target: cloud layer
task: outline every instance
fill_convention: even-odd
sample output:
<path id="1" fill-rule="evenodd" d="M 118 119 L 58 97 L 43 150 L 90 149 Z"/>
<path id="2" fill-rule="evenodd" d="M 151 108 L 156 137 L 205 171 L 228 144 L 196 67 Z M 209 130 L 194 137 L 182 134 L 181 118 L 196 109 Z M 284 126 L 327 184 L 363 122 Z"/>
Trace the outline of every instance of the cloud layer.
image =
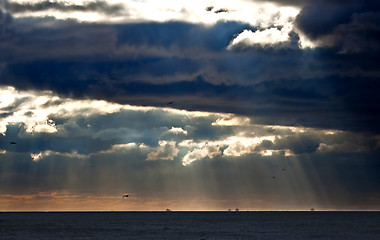
<path id="1" fill-rule="evenodd" d="M 180 199 L 185 196 L 202 195 L 211 203 L 220 205 L 222 209 L 247 198 L 257 199 L 257 195 L 267 200 L 279 209 L 293 207 L 288 201 L 303 205 L 297 195 L 300 190 L 309 199 L 306 203 L 328 208 L 341 201 L 340 194 L 353 197 L 360 192 L 363 198 L 359 205 L 377 206 L 370 200 L 379 196 L 371 194 L 378 187 L 377 162 L 380 145 L 380 139 L 374 136 L 350 132 L 255 124 L 249 119 L 229 114 L 181 111 L 167 108 L 138 107 L 108 103 L 103 101 L 76 100 L 57 97 L 48 92 L 37 92 L 33 93 L 19 92 L 12 88 L 2 88 L 2 93 L 9 91 L 16 97 L 2 106 L 1 124 L 4 128 L 0 140 L 0 158 L 1 193 L 7 199 L 21 194 L 40 195 L 44 193 L 63 192 L 68 199 L 78 194 L 90 195 L 99 193 L 105 196 L 116 195 L 125 191 L 132 192 L 137 198 L 153 199 L 158 196 L 162 202 L 167 198 Z M 323 195 L 325 190 L 330 192 L 331 202 L 327 203 L 325 197 L 315 198 L 314 194 Z M 353 201 L 344 201 L 342 208 L 355 208 Z M 217 201 L 228 192 L 234 196 Z M 288 203 L 283 204 L 277 199 L 281 195 Z M 286 188 L 282 193 L 275 193 L 279 187 Z M 361 193 L 364 183 L 369 192 Z M 175 207 L 180 208 L 186 205 L 177 202 Z M 263 204 L 258 208 L 269 209 L 268 205 Z M 282 182 L 273 182 L 273 175 Z M 244 207 L 253 207 L 249 201 Z M 334 186 L 329 185 L 330 181 L 336 182 Z M 203 207 L 196 204 L 192 207 Z M 185 193 L 179 189 L 187 189 Z M 138 208 L 144 208 L 136 203 Z"/>

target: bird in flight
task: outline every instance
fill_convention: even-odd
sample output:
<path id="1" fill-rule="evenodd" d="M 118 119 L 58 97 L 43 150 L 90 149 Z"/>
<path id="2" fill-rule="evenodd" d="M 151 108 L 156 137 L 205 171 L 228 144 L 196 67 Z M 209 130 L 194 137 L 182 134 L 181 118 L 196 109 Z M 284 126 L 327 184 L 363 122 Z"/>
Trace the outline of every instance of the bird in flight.
<path id="1" fill-rule="evenodd" d="M 170 105 L 174 103 L 175 102 L 171 101 L 166 104 L 169 105 Z"/>
<path id="2" fill-rule="evenodd" d="M 16 144 L 16 142 L 12 141 L 11 140 L 10 144 Z"/>
<path id="3" fill-rule="evenodd" d="M 122 197 L 122 198 L 129 197 L 129 195 L 128 194 L 124 194 Z"/>

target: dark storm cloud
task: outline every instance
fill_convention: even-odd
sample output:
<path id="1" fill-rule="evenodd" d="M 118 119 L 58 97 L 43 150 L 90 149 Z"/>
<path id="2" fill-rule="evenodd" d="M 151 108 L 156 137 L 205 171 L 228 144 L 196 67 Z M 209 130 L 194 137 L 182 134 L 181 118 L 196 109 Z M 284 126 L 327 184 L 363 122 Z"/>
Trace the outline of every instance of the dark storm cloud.
<path id="1" fill-rule="evenodd" d="M 120 4 L 109 4 L 105 1 L 100 1 L 102 0 L 87 2 L 82 5 L 68 4 L 63 1 L 50 1 L 48 0 L 40 2 L 35 3 L 29 2 L 25 3 L 21 3 L 9 1 L 6 5 L 6 9 L 12 13 L 35 12 L 39 11 L 52 10 L 56 10 L 64 12 L 74 11 L 78 11 L 87 12 L 92 11 L 101 12 L 109 15 L 113 15 L 121 13 L 125 8 Z"/>
<path id="2" fill-rule="evenodd" d="M 328 46 L 332 46 L 337 48 L 344 53 L 351 52 L 376 51 L 380 51 L 380 24 L 380 1 L 376 0 L 372 1 L 364 1 L 319 1 L 311 2 L 302 9 L 296 20 L 296 26 L 312 40 L 317 40 Z"/>
<path id="3" fill-rule="evenodd" d="M 149 46 L 158 46 L 178 51 L 176 47 L 185 53 L 191 49 L 195 50 L 199 49 L 204 50 L 206 54 L 211 51 L 224 51 L 233 37 L 233 35 L 246 29 L 253 29 L 249 25 L 237 22 L 219 22 L 210 27 L 182 22 L 177 22 L 155 23 L 150 23 L 116 25 L 118 36 L 117 34 L 118 45 L 121 46 L 125 44 Z"/>
<path id="4" fill-rule="evenodd" d="M 71 57 L 75 58 L 79 56 L 88 55 L 95 56 L 104 55 L 113 51 L 114 39 L 114 34 L 113 29 L 104 25 L 90 24 L 81 25 L 73 20 L 60 21 L 50 17 L 40 19 L 38 18 L 14 19 L 6 25 L 3 31 L 2 36 L 3 41 L 0 42 L 0 47 L 3 51 L 3 55 L 1 63 L 5 62 L 5 65 L 10 62 L 15 61 L 19 62 L 44 58 L 55 58 L 59 59 Z M 51 28 L 46 28 L 45 24 L 55 26 Z M 32 49 L 30 46 L 34 46 Z"/>
<path id="5" fill-rule="evenodd" d="M 196 58 L 213 57 L 212 53 L 223 51 L 232 39 L 234 34 L 250 27 L 246 24 L 234 22 L 219 23 L 210 28 L 204 26 L 178 22 L 158 23 L 145 23 L 112 25 L 102 24 L 79 23 L 72 20 L 56 20 L 52 18 L 15 19 L 3 34 L 4 41 L 0 43 L 3 53 L 3 60 L 11 61 L 14 59 L 18 61 L 23 60 L 34 60 L 44 58 L 53 58 L 69 61 L 75 59 L 82 60 L 77 57 L 91 56 L 94 62 L 103 59 L 107 61 L 114 59 L 124 60 L 129 59 L 140 61 L 151 58 L 155 58 L 159 61 L 166 61 L 165 57 L 182 57 L 184 62 L 188 58 Z M 166 64 L 175 64 L 175 62 L 169 62 Z M 211 55 L 205 57 L 203 54 Z M 30 48 L 31 44 L 35 48 Z"/>
<path id="6" fill-rule="evenodd" d="M 115 102 L 141 105 L 164 106 L 170 101 L 176 102 L 171 107 L 184 109 L 235 113 L 254 117 L 255 121 L 264 124 L 278 124 L 342 129 L 359 131 L 380 132 L 378 122 L 380 111 L 378 103 L 379 75 L 378 66 L 379 56 L 374 45 L 369 45 L 373 51 L 360 52 L 358 49 L 341 54 L 342 48 L 320 48 L 312 50 L 302 50 L 297 47 L 298 36 L 293 32 L 289 48 L 257 48 L 240 51 L 229 51 L 225 49 L 235 36 L 245 29 L 256 30 L 245 24 L 234 22 L 220 22 L 213 26 L 206 26 L 179 22 L 116 24 L 91 24 L 56 20 L 52 18 L 19 18 L 7 23 L 7 26 L 1 34 L 0 84 L 15 86 L 20 89 L 52 90 L 59 94 L 70 97 L 103 99 Z M 305 7 L 297 19 L 297 23 L 304 19 L 306 24 L 299 27 L 307 34 L 317 37 L 335 32 L 337 28 L 327 28 L 323 31 L 318 27 L 309 26 L 307 22 L 312 20 L 309 7 Z M 337 25 L 354 24 L 346 15 L 353 16 L 361 21 L 374 22 L 372 14 L 357 15 L 343 11 Z M 326 15 L 324 22 L 335 22 L 333 15 Z M 376 43 L 377 36 L 373 37 L 370 33 L 366 41 Z M 337 8 L 332 7 L 332 11 L 342 11 Z"/>
<path id="7" fill-rule="evenodd" d="M 38 153 L 42 151 L 50 150 L 58 152 L 66 153 L 77 152 L 80 154 L 88 154 L 95 151 L 104 150 L 108 149 L 112 143 L 112 141 L 106 140 L 108 141 L 97 138 L 92 138 L 88 136 L 78 135 L 80 136 L 71 135 L 70 139 L 65 136 L 61 136 L 53 134 L 41 133 L 35 133 L 32 135 L 29 133 L 25 132 L 25 128 L 21 123 L 16 125 L 8 125 L 5 134 L 0 137 L 0 141 L 2 148 L 8 150 L 21 153 Z M 14 141 L 18 144 L 13 145 L 9 145 L 9 141 Z M 113 141 L 117 143 L 117 139 L 114 138 Z"/>
<path id="8" fill-rule="evenodd" d="M 315 152 L 318 148 L 320 144 L 320 140 L 315 135 L 311 135 L 301 134 L 303 135 L 296 136 L 292 136 L 284 138 L 278 139 L 274 142 L 274 145 L 279 149 L 288 149 L 292 151 L 293 153 L 298 154 L 307 153 L 311 153 Z"/>

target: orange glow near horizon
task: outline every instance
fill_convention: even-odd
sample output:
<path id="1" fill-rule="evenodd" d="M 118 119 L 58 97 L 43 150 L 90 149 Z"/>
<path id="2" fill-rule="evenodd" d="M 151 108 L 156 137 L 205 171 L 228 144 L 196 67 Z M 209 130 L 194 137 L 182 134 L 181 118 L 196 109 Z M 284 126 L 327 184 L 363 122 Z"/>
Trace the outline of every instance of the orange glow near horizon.
<path id="1" fill-rule="evenodd" d="M 8 194 L 0 195 L 0 211 L 6 212 L 39 211 L 164 211 L 167 209 L 174 211 L 226 211 L 230 208 L 233 212 L 237 207 L 241 211 L 308 211 L 311 209 L 304 206 L 292 207 L 281 206 L 275 203 L 261 199 L 249 200 L 239 200 L 238 202 L 232 203 L 225 200 L 220 200 L 203 198 L 183 199 L 178 199 L 174 200 L 155 198 L 143 198 L 135 196 L 131 196 L 127 198 L 122 198 L 122 195 L 99 196 L 86 194 L 69 194 L 62 192 L 60 193 L 55 192 L 51 193 L 40 193 L 32 195 L 14 195 Z M 365 209 L 352 207 L 347 209 L 339 209 L 332 207 L 324 207 L 312 206 L 318 211 L 354 211 L 358 210 L 371 211 L 377 211 L 372 209 Z"/>

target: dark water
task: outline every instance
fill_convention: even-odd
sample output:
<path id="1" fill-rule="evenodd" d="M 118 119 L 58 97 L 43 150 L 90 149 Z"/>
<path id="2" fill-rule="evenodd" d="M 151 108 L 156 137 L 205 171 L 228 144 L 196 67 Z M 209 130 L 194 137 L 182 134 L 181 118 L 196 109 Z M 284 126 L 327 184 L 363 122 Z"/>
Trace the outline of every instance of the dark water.
<path id="1" fill-rule="evenodd" d="M 26 213 L 2 212 L 0 216 L 0 239 L 128 239 L 192 239 L 196 240 L 205 239 L 351 239 L 361 239 L 365 240 L 380 239 L 380 212 L 241 212 L 237 213 L 219 212 L 95 212 L 30 212 Z"/>

